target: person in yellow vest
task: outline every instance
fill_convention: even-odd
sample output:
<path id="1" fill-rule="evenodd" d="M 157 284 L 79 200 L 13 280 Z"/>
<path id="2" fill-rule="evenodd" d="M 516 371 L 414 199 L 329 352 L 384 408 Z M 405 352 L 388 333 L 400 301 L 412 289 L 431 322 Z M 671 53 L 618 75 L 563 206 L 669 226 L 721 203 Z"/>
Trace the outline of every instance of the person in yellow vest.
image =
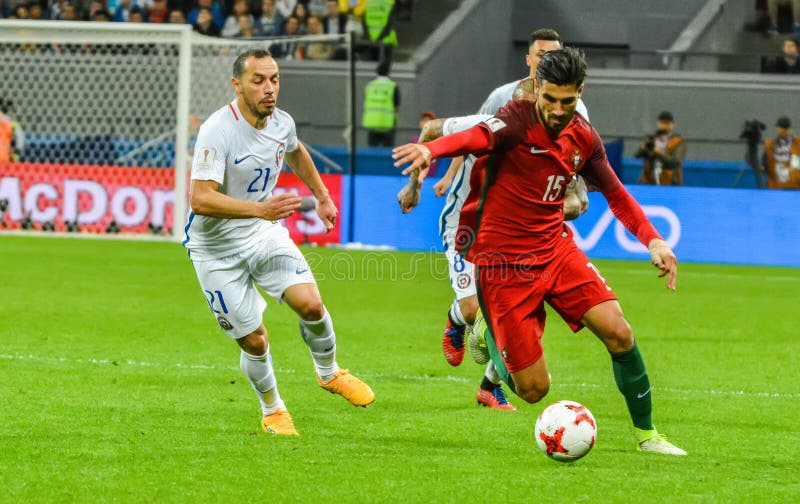
<path id="1" fill-rule="evenodd" d="M 394 49 L 398 44 L 397 34 L 393 28 L 395 16 L 395 0 L 367 0 L 363 19 L 366 32 L 370 41 L 377 44 L 380 52 L 378 57 L 379 61 L 391 61 Z"/>
<path id="2" fill-rule="evenodd" d="M 382 61 L 377 68 L 377 77 L 368 83 L 365 89 L 363 106 L 362 125 L 368 132 L 368 146 L 384 146 L 389 147 L 394 146 L 395 129 L 397 122 L 397 110 L 400 104 L 400 94 L 397 84 L 388 77 L 390 64 L 386 61 Z"/>
<path id="3" fill-rule="evenodd" d="M 24 134 L 19 124 L 13 117 L 13 105 L 11 101 L 0 98 L 0 163 L 15 162 L 19 160 L 19 155 L 23 148 L 25 139 Z"/>
<path id="4" fill-rule="evenodd" d="M 764 158 L 764 169 L 767 174 L 769 189 L 800 189 L 800 137 L 794 137 L 792 133 L 790 118 L 781 116 L 776 123 L 776 137 L 765 139 L 764 146 L 765 151 Z"/>
<path id="5" fill-rule="evenodd" d="M 659 114 L 657 130 L 653 134 L 648 136 L 641 145 L 635 156 L 643 159 L 643 168 L 638 183 L 656 185 L 682 185 L 683 179 L 682 164 L 686 154 L 686 143 L 684 138 L 678 133 L 674 131 L 674 118 L 671 112 L 665 110 Z"/>

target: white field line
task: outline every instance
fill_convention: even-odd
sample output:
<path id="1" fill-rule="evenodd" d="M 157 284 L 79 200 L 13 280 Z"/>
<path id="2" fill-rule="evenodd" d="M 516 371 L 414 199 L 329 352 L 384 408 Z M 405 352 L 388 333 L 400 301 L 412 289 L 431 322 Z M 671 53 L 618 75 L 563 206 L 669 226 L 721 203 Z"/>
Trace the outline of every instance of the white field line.
<path id="1" fill-rule="evenodd" d="M 731 273 L 697 272 L 691 272 L 681 271 L 679 266 L 678 277 L 712 278 L 725 279 L 734 279 L 751 278 L 755 275 L 750 275 Z M 658 271 L 654 269 L 645 267 L 640 269 L 636 268 L 615 268 L 606 264 L 601 268 L 601 273 L 609 272 L 636 275 L 644 275 L 657 277 Z M 777 275 L 772 275 L 766 274 L 757 276 L 761 280 L 792 281 L 800 283 L 800 270 L 799 268 L 797 276 Z"/>
<path id="2" fill-rule="evenodd" d="M 0 360 L 23 361 L 31 361 L 58 364 L 116 366 L 122 365 L 147 368 L 169 368 L 201 370 L 239 371 L 239 366 L 217 366 L 213 365 L 173 363 L 169 365 L 151 362 L 122 359 L 117 360 L 109 359 L 88 359 L 15 354 L 0 354 Z M 696 395 L 759 398 L 800 399 L 800 392 L 755 392 L 740 390 L 701 389 L 687 389 L 668 387 L 654 387 L 654 391 L 687 395 Z M 472 383 L 477 380 L 454 376 L 398 375 L 379 373 L 360 373 L 360 375 L 369 378 L 393 380 L 426 382 L 430 381 L 441 382 Z M 603 385 L 591 383 L 553 383 L 553 388 L 582 389 L 613 389 L 612 385 Z M 297 374 L 298 370 L 275 368 L 277 374 Z"/>

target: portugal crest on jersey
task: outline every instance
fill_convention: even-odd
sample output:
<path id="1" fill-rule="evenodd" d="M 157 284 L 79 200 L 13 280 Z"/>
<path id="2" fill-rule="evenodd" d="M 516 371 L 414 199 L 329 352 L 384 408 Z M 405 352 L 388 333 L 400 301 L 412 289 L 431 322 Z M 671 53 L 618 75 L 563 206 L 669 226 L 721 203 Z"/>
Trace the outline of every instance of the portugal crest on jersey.
<path id="1" fill-rule="evenodd" d="M 277 168 L 281 168 L 282 164 L 285 154 L 285 150 L 286 150 L 284 142 L 279 142 L 277 146 L 276 153 L 276 157 L 275 159 Z"/>
<path id="2" fill-rule="evenodd" d="M 572 155 L 572 159 L 574 170 L 575 168 L 576 172 L 581 163 L 583 159 L 582 156 L 581 151 L 577 149 L 576 148 Z"/>

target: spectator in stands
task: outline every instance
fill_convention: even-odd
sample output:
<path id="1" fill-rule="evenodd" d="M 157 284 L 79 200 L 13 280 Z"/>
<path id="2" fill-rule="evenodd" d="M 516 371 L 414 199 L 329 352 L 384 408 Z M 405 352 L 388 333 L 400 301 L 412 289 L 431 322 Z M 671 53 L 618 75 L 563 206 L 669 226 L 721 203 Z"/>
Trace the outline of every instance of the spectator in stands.
<path id="1" fill-rule="evenodd" d="M 187 22 L 184 12 L 178 9 L 175 9 L 169 12 L 168 22 L 171 24 L 186 24 Z"/>
<path id="2" fill-rule="evenodd" d="M 219 27 L 214 24 L 212 11 L 208 8 L 200 8 L 197 13 L 197 21 L 193 24 L 193 28 L 197 33 L 208 36 L 219 37 L 221 32 Z"/>
<path id="3" fill-rule="evenodd" d="M 39 3 L 35 1 L 28 2 L 29 15 L 29 19 L 34 20 L 42 20 L 42 9 Z"/>
<path id="4" fill-rule="evenodd" d="M 94 11 L 91 15 L 90 20 L 94 22 L 112 22 L 111 14 L 105 9 L 101 8 Z"/>
<path id="5" fill-rule="evenodd" d="M 143 23 L 148 22 L 143 9 L 137 6 L 135 6 L 130 12 L 128 22 L 135 23 Z"/>
<path id="6" fill-rule="evenodd" d="M 21 3 L 14 8 L 13 13 L 9 18 L 13 19 L 17 19 L 21 20 L 30 19 L 30 12 L 27 4 Z"/>
<path id="7" fill-rule="evenodd" d="M 779 6 L 786 6 L 791 7 L 794 22 L 793 25 L 793 33 L 800 36 L 800 0 L 768 0 L 768 13 L 770 21 L 770 25 L 768 29 L 768 34 L 772 36 L 777 36 L 779 32 L 778 25 Z"/>
<path id="8" fill-rule="evenodd" d="M 327 0 L 326 4 L 327 10 L 324 19 L 324 29 L 325 33 L 335 35 L 346 33 L 347 29 L 348 16 L 345 14 L 340 12 L 338 0 Z"/>
<path id="9" fill-rule="evenodd" d="M 397 122 L 397 111 L 400 104 L 400 94 L 397 84 L 388 77 L 390 66 L 389 61 L 385 60 L 379 63 L 376 70 L 377 77 L 368 83 L 365 89 L 362 120 L 362 126 L 368 130 L 368 146 L 394 147 L 395 130 Z"/>
<path id="10" fill-rule="evenodd" d="M 298 34 L 302 35 L 307 33 L 308 29 L 308 20 L 309 16 L 308 11 L 304 3 L 297 3 L 291 15 L 298 19 L 299 26 L 298 27 Z"/>
<path id="11" fill-rule="evenodd" d="M 391 63 L 394 49 L 398 44 L 397 36 L 393 27 L 395 15 L 395 0 L 367 0 L 364 13 L 364 19 L 365 30 L 368 35 L 370 41 L 378 45 L 378 60 L 382 62 L 385 61 Z"/>
<path id="12" fill-rule="evenodd" d="M 75 7 L 69 3 L 65 3 L 62 8 L 62 10 L 59 19 L 67 21 L 74 21 L 78 19 Z"/>
<path id="13" fill-rule="evenodd" d="M 767 175 L 769 189 L 800 189 L 800 137 L 792 136 L 791 123 L 789 117 L 780 117 L 776 123 L 776 136 L 765 140 L 764 149 L 763 169 Z"/>
<path id="14" fill-rule="evenodd" d="M 277 11 L 275 4 L 275 0 L 263 0 L 261 16 L 257 19 L 256 28 L 258 35 L 263 36 L 274 36 L 279 34 L 283 23 L 283 19 Z"/>
<path id="15" fill-rule="evenodd" d="M 325 16 L 327 12 L 326 0 L 306 0 L 305 4 L 309 12 L 310 16 Z"/>
<path id="16" fill-rule="evenodd" d="M 56 20 L 60 20 L 63 12 L 64 6 L 67 3 L 66 0 L 56 0 L 51 2 L 49 7 L 48 14 L 49 19 Z M 0 0 L 0 18 L 3 17 L 2 9 L 3 1 L 4 0 Z"/>
<path id="17" fill-rule="evenodd" d="M 345 32 L 355 32 L 357 38 L 363 37 L 364 33 L 364 29 L 363 16 L 367 0 L 337 0 L 340 13 L 347 16 L 347 24 L 345 28 Z"/>
<path id="18" fill-rule="evenodd" d="M 360 21 L 362 20 L 366 6 L 367 0 L 338 0 L 340 12 L 342 13 L 349 14 L 354 16 Z"/>
<path id="19" fill-rule="evenodd" d="M 203 9 L 207 9 L 212 16 L 212 24 L 214 24 L 218 32 L 224 24 L 224 19 L 220 3 L 214 0 L 195 0 L 196 6 L 191 10 L 187 16 L 187 23 L 197 26 L 199 13 Z"/>
<path id="20" fill-rule="evenodd" d="M 239 32 L 236 38 L 246 39 L 250 39 L 254 37 L 255 33 L 253 17 L 249 13 L 240 15 L 238 19 L 239 27 Z"/>
<path id="21" fill-rule="evenodd" d="M 661 185 L 682 185 L 683 181 L 682 174 L 682 164 L 686 154 L 686 143 L 684 138 L 678 133 L 674 131 L 674 117 L 669 111 L 659 113 L 657 129 L 652 135 L 648 135 L 636 154 L 637 158 L 643 158 L 643 169 L 638 183 Z"/>
<path id="22" fill-rule="evenodd" d="M 292 15 L 295 7 L 297 3 L 297 0 L 276 0 L 275 4 L 278 14 L 280 14 L 282 18 L 287 19 Z"/>
<path id="23" fill-rule="evenodd" d="M 127 22 L 132 4 L 132 0 L 122 0 L 118 2 L 114 2 L 109 0 L 106 3 L 108 9 L 112 16 L 112 21 L 117 22 Z"/>
<path id="24" fill-rule="evenodd" d="M 274 57 L 286 59 L 302 59 L 302 55 L 297 42 L 290 40 L 285 40 L 270 46 L 270 51 Z M 284 23 L 284 35 L 288 36 L 299 35 L 299 20 L 294 16 L 289 16 Z"/>
<path id="25" fill-rule="evenodd" d="M 168 8 L 167 0 L 153 0 L 153 3 L 148 7 L 147 11 L 147 15 L 149 22 L 154 23 L 163 23 L 167 22 L 169 13 Z"/>
<path id="26" fill-rule="evenodd" d="M 313 42 L 308 44 L 305 55 L 307 59 L 314 60 L 328 60 L 332 59 L 334 52 L 334 45 L 330 42 Z M 318 16 L 311 16 L 308 21 L 308 35 L 324 35 L 324 27 L 322 18 Z"/>
<path id="27" fill-rule="evenodd" d="M 0 163 L 10 162 L 16 162 L 24 149 L 25 143 L 25 135 L 19 123 L 15 118 L 13 104 L 10 100 L 0 98 Z"/>
<path id="28" fill-rule="evenodd" d="M 798 54 L 798 49 L 797 42 L 791 38 L 787 38 L 783 43 L 781 56 L 774 59 L 768 66 L 767 71 L 771 73 L 790 74 L 800 74 L 800 58 Z"/>
<path id="29" fill-rule="evenodd" d="M 239 37 L 241 33 L 239 16 L 248 16 L 250 19 L 250 27 L 254 24 L 253 18 L 249 11 L 247 0 L 235 0 L 230 14 L 226 19 L 221 31 L 221 35 L 228 38 Z"/>

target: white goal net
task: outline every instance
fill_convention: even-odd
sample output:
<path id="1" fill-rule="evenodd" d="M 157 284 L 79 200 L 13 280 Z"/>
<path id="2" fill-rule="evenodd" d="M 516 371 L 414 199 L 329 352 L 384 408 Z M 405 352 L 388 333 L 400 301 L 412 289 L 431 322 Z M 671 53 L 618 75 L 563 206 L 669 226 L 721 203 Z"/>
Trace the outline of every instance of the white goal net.
<path id="1" fill-rule="evenodd" d="M 286 40 L 276 39 L 247 41 L 202 37 L 192 33 L 189 25 L 109 23 L 0 21 L 0 142 L 4 142 L 3 123 L 13 125 L 9 150 L 0 146 L 0 231 L 46 231 L 96 234 L 141 233 L 180 239 L 187 214 L 187 183 L 194 136 L 201 121 L 234 97 L 230 83 L 232 64 L 238 54 L 250 48 L 284 48 Z M 346 37 L 316 37 L 292 39 L 293 55 L 302 58 L 308 50 L 345 56 L 345 61 L 280 60 L 282 84 L 279 106 L 295 117 L 301 139 L 310 146 L 322 146 L 316 160 L 322 171 L 336 171 L 346 165 L 345 130 L 350 118 L 349 85 Z M 315 103 L 330 103 L 323 111 Z"/>

